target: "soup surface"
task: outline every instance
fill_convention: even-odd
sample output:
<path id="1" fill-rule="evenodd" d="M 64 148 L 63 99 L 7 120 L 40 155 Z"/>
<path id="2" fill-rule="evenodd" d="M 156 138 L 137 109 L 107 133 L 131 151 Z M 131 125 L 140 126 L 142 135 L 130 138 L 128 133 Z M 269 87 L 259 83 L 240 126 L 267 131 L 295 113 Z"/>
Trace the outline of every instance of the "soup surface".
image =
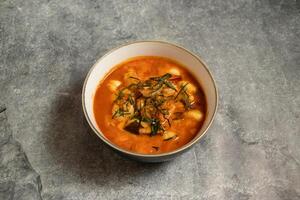
<path id="1" fill-rule="evenodd" d="M 206 107 L 205 97 L 200 86 L 191 73 L 178 63 L 169 59 L 161 57 L 144 56 L 132 58 L 114 67 L 109 73 L 100 83 L 96 91 L 94 99 L 94 112 L 96 121 L 99 127 L 107 139 L 122 148 L 134 152 L 146 154 L 154 154 L 172 151 L 184 145 L 193 139 L 201 127 L 205 117 Z"/>

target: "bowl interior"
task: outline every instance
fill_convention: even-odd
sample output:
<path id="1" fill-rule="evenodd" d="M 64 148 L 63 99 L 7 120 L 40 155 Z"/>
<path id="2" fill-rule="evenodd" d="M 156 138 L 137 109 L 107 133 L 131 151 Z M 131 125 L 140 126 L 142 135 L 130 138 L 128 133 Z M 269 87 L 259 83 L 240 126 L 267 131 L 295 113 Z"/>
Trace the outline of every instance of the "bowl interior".
<path id="1" fill-rule="evenodd" d="M 96 62 L 96 63 L 90 71 L 85 82 L 83 93 L 83 104 L 86 116 L 93 129 L 96 130 L 97 134 L 106 140 L 107 143 L 112 144 L 105 137 L 99 128 L 96 122 L 93 111 L 93 102 L 96 89 L 100 82 L 111 69 L 118 64 L 130 58 L 140 56 L 156 56 L 167 57 L 180 63 L 186 67 L 195 77 L 199 82 L 205 94 L 207 105 L 207 111 L 205 120 L 201 129 L 198 134 L 190 143 L 192 142 L 202 135 L 204 131 L 208 128 L 213 118 L 217 105 L 217 93 L 215 84 L 210 73 L 201 61 L 191 53 L 184 49 L 175 45 L 163 42 L 150 42 L 139 42 L 126 45 L 118 48 L 108 53 Z"/>

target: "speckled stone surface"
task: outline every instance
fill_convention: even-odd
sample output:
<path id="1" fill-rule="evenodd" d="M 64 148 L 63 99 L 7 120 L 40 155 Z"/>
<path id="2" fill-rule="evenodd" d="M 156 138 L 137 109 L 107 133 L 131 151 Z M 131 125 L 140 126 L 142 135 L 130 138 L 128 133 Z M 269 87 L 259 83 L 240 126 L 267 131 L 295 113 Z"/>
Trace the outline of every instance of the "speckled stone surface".
<path id="1" fill-rule="evenodd" d="M 293 0 L 279 1 L 275 0 L 263 1 L 250 0 L 214 1 L 149 1 L 43 0 L 0 0 L 0 169 L 0 199 L 43 199 L 47 200 L 72 199 L 152 199 L 219 199 L 250 200 L 255 199 L 278 200 L 300 200 L 300 3 Z M 146 39 L 155 39 L 171 41 L 182 45 L 202 57 L 210 67 L 218 85 L 220 100 L 218 113 L 214 123 L 205 138 L 192 149 L 174 161 L 160 164 L 141 164 L 120 157 L 103 144 L 93 134 L 85 122 L 81 107 L 81 88 L 86 74 L 96 59 L 112 48 L 127 42 Z"/>

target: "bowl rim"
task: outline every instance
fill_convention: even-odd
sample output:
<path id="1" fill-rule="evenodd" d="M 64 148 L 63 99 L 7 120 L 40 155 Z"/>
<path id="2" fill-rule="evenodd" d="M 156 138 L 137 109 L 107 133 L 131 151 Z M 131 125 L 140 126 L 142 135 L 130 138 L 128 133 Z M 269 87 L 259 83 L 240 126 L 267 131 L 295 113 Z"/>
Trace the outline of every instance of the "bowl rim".
<path id="1" fill-rule="evenodd" d="M 89 70 L 85 78 L 82 90 L 82 106 L 85 117 L 89 125 L 97 136 L 104 142 L 112 148 L 116 150 L 131 156 L 138 157 L 142 157 L 153 158 L 169 156 L 182 152 L 188 149 L 198 142 L 202 138 L 205 136 L 212 123 L 213 122 L 217 112 L 219 100 L 219 97 L 215 79 L 213 77 L 211 72 L 208 68 L 206 63 L 197 55 L 188 50 L 182 46 L 177 44 L 160 40 L 137 40 L 139 41 L 129 42 L 124 44 L 116 47 L 110 50 L 100 57 Z M 160 43 L 170 45 L 180 49 L 184 51 L 192 56 L 200 62 L 203 66 L 212 80 L 216 96 L 215 99 L 216 105 L 215 103 L 213 114 L 209 122 L 207 127 L 200 136 L 193 141 L 191 141 L 179 148 L 172 151 L 158 154 L 147 154 L 137 153 L 130 151 L 124 149 L 114 144 L 103 136 L 92 123 L 87 113 L 85 105 L 85 95 L 86 85 L 91 73 L 98 63 L 104 59 L 104 58 L 118 49 L 134 44 L 139 43 L 149 43 Z"/>

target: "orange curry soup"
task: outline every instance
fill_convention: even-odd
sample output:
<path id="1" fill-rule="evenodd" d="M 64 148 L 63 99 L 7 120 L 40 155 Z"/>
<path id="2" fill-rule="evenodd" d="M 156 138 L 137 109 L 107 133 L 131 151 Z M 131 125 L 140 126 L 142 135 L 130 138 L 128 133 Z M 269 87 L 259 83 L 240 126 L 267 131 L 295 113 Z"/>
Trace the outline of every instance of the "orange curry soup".
<path id="1" fill-rule="evenodd" d="M 155 154 L 167 152 L 177 149 L 186 144 L 194 138 L 202 126 L 205 117 L 206 109 L 206 104 L 204 94 L 199 84 L 191 73 L 179 63 L 169 59 L 161 57 L 144 56 L 132 58 L 114 67 L 99 84 L 94 97 L 94 113 L 97 124 L 107 139 L 121 148 L 133 152 L 145 154 Z"/>

